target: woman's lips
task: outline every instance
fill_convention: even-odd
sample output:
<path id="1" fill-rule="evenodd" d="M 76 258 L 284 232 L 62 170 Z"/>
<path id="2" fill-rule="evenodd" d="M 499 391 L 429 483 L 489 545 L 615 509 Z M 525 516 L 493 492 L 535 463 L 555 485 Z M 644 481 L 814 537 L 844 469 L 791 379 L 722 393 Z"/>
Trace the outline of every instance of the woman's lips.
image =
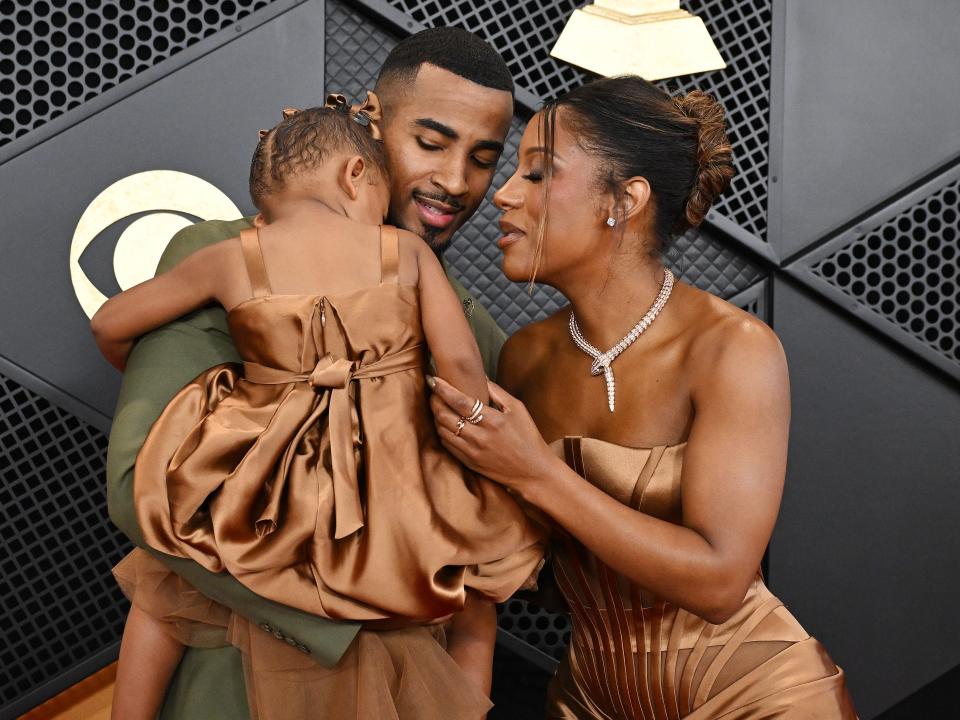
<path id="1" fill-rule="evenodd" d="M 499 224 L 503 236 L 497 242 L 498 247 L 503 250 L 519 241 L 525 236 L 524 232 L 515 226 L 508 222 L 501 220 Z"/>
<path id="2" fill-rule="evenodd" d="M 443 229 L 449 226 L 454 220 L 459 211 L 444 205 L 431 202 L 427 200 L 419 198 L 414 198 L 418 213 L 423 223 L 434 228 Z"/>
<path id="3" fill-rule="evenodd" d="M 519 241 L 524 237 L 524 233 L 518 231 L 514 231 L 502 236 L 497 242 L 497 246 L 502 250 L 503 250 Z"/>

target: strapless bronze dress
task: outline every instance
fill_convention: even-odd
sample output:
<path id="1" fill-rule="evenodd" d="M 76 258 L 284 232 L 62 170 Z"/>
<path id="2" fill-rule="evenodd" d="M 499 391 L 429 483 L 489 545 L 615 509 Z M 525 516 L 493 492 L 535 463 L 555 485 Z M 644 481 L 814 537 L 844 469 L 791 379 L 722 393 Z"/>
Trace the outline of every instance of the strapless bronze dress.
<path id="1" fill-rule="evenodd" d="M 856 715 L 845 685 L 844 675 L 814 638 L 810 637 L 776 597 L 770 593 L 758 572 L 739 611 L 722 625 L 714 625 L 642 589 L 614 571 L 569 536 L 562 535 L 555 541 L 554 568 L 557 582 L 569 606 L 573 622 L 572 642 L 550 686 L 547 718 L 569 720 L 718 720 L 758 720 L 762 718 L 803 718 L 855 720 Z M 648 514 L 677 524 L 681 523 L 681 472 L 686 444 L 645 449 L 629 448 L 593 439 L 569 437 L 553 444 L 577 473 L 619 501 Z"/>
<path id="2" fill-rule="evenodd" d="M 542 561 L 544 534 L 502 487 L 467 471 L 440 446 L 429 409 L 425 381 L 426 358 L 418 288 L 398 283 L 399 251 L 396 231 L 386 227 L 381 234 L 381 283 L 377 286 L 329 296 L 271 294 L 256 230 L 242 232 L 241 242 L 254 296 L 228 312 L 228 327 L 244 365 L 219 365 L 201 374 L 173 398 L 153 426 L 136 461 L 133 493 L 139 522 L 148 546 L 167 554 L 191 558 L 212 572 L 227 571 L 260 596 L 327 618 L 368 622 L 403 620 L 423 624 L 463 609 L 466 587 L 501 602 L 533 578 Z M 380 674 L 377 693 L 395 696 L 401 678 L 420 687 L 404 701 L 412 707 L 432 698 L 456 704 L 443 689 L 475 699 L 437 643 L 438 627 L 386 633 L 362 633 L 340 667 L 328 672 L 298 652 L 272 656 L 267 647 L 244 662 L 273 674 L 261 687 L 288 703 L 290 697 L 270 663 L 286 665 L 296 685 L 309 668 L 329 689 L 352 697 L 343 667 L 355 666 L 363 683 L 375 674 L 364 668 L 365 657 L 376 656 Z M 203 623 L 230 629 L 226 637 L 243 650 L 265 643 L 285 644 L 231 616 L 140 552 L 117 567 L 123 590 L 152 613 L 183 629 L 180 640 L 208 645 Z M 312 695 L 296 686 L 306 712 L 331 699 L 326 689 Z M 394 717 L 395 705 L 367 704 L 368 709 Z M 452 717 L 443 710 L 398 717 Z M 325 717 L 350 717 L 349 708 L 335 715 L 325 707 Z M 426 674 L 406 665 L 411 657 Z M 416 644 L 403 639 L 419 630 Z"/>

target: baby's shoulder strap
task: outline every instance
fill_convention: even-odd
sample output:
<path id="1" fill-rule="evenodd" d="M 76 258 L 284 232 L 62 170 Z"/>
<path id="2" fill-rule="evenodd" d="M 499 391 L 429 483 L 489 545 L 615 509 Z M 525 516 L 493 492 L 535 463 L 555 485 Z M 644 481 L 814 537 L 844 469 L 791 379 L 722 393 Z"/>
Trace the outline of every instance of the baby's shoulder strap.
<path id="1" fill-rule="evenodd" d="M 245 263 L 254 298 L 270 294 L 270 288 L 262 253 L 259 237 L 259 228 L 251 227 L 240 231 L 240 240 Z"/>
<path id="2" fill-rule="evenodd" d="M 399 280 L 399 238 L 397 230 L 394 226 L 382 225 L 380 229 L 381 271 L 381 284 L 397 284 Z"/>

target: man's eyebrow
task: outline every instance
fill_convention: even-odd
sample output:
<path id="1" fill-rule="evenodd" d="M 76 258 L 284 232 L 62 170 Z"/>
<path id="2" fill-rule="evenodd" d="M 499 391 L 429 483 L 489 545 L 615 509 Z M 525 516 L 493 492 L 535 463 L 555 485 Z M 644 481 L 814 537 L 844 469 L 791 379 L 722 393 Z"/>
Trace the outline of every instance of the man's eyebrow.
<path id="1" fill-rule="evenodd" d="M 451 140 L 459 140 L 459 134 L 452 128 L 438 121 L 428 118 L 420 118 L 414 121 L 414 125 L 432 130 Z"/>
<path id="2" fill-rule="evenodd" d="M 459 133 L 452 128 L 440 122 L 430 118 L 419 118 L 412 123 L 418 127 L 432 130 L 451 140 L 455 141 L 460 139 Z M 472 149 L 477 150 L 490 150 L 502 155 L 504 148 L 503 143 L 495 140 L 483 140 L 477 142 Z"/>

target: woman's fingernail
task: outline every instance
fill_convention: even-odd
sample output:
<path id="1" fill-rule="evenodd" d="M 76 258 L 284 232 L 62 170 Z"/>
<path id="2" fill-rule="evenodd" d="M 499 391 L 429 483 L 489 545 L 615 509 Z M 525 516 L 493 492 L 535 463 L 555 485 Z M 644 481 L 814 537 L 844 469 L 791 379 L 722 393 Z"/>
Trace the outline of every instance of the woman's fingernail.
<path id="1" fill-rule="evenodd" d="M 430 375 L 425 375 L 426 382 L 428 386 L 431 390 L 435 387 L 436 383 L 436 379 L 432 376 Z"/>

